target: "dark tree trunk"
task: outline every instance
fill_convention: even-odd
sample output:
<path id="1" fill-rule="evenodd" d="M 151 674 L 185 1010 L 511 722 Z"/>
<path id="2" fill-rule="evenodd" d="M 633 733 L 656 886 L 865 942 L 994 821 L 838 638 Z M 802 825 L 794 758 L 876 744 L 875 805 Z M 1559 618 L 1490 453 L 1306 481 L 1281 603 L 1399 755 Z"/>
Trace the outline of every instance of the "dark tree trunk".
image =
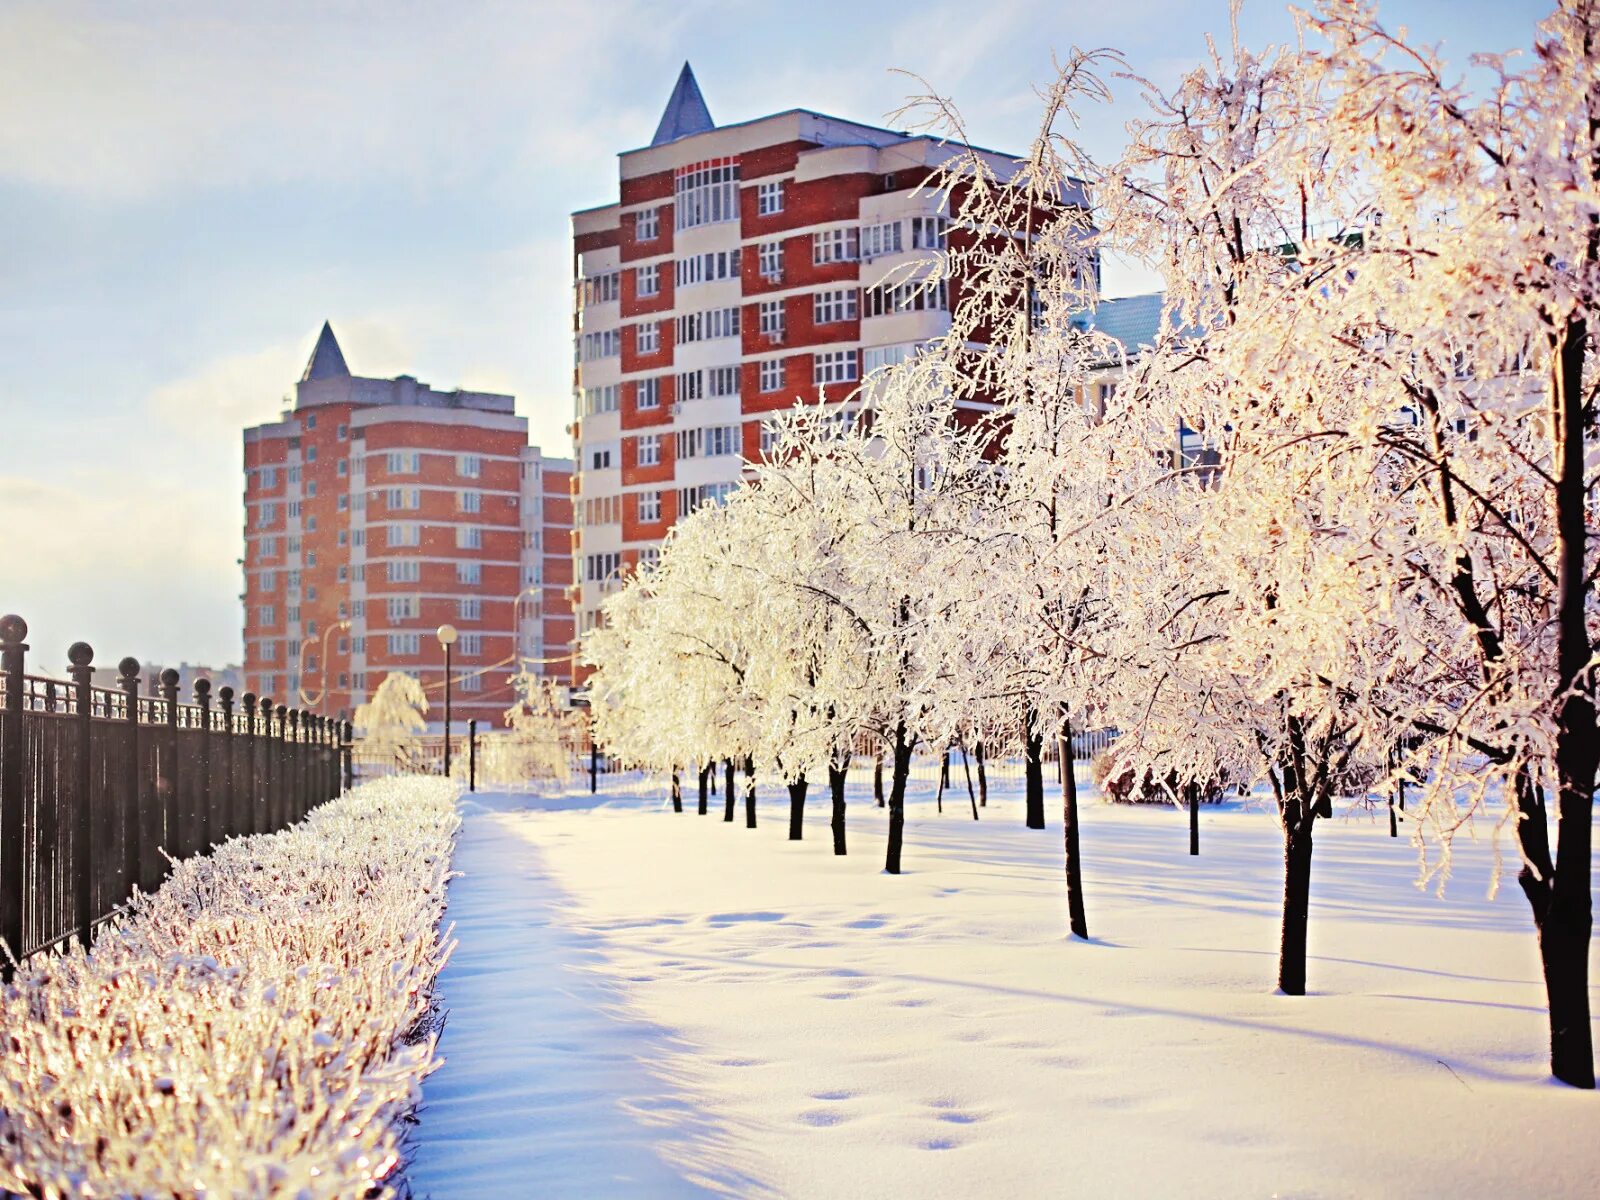
<path id="1" fill-rule="evenodd" d="M 881 751 L 875 755 L 873 773 L 873 786 L 874 796 L 878 807 L 885 807 L 885 795 L 883 783 L 883 756 Z"/>
<path id="2" fill-rule="evenodd" d="M 1030 700 L 1025 706 L 1024 713 L 1025 781 L 1025 827 L 1032 829 L 1045 829 L 1043 776 L 1042 761 L 1043 737 L 1037 709 Z"/>
<path id="3" fill-rule="evenodd" d="M 808 787 L 808 782 L 803 774 L 788 784 L 790 806 L 788 841 L 802 841 L 804 811 Z M 753 825 L 753 814 L 751 820 Z"/>
<path id="4" fill-rule="evenodd" d="M 714 762 L 706 762 L 700 769 L 698 775 L 698 815 L 708 815 L 709 778 L 714 768 Z"/>
<path id="5" fill-rule="evenodd" d="M 724 760 L 725 774 L 725 822 L 734 822 L 736 807 L 734 781 L 735 769 L 732 758 Z"/>
<path id="6" fill-rule="evenodd" d="M 1394 795 L 1392 791 L 1388 798 L 1389 833 L 1392 838 L 1398 837 L 1397 818 Z"/>
<path id="7" fill-rule="evenodd" d="M 671 799 L 674 813 L 683 813 L 683 803 L 681 783 L 679 768 L 674 764 L 671 773 Z"/>
<path id="8" fill-rule="evenodd" d="M 846 856 L 846 830 L 845 787 L 849 760 L 845 758 L 843 767 L 830 762 L 828 771 L 831 806 L 831 826 L 833 842 L 833 851 L 836 856 Z"/>
<path id="9" fill-rule="evenodd" d="M 1552 1075 L 1571 1086 L 1591 1089 L 1596 1086 L 1587 972 L 1592 926 L 1592 846 L 1593 800 L 1600 749 L 1587 612 L 1590 589 L 1586 579 L 1588 500 L 1585 477 L 1587 409 L 1583 370 L 1590 339 L 1585 316 L 1569 318 L 1561 339 L 1553 418 L 1556 447 L 1555 525 L 1558 563 L 1556 597 L 1558 700 L 1554 772 L 1557 789 L 1557 852 L 1554 860 L 1539 861 L 1544 894 L 1542 906 L 1525 882 L 1537 925 L 1549 1007 Z M 1600 255 L 1600 235 L 1590 230 L 1586 255 L 1591 265 Z M 1548 841 L 1547 823 L 1541 811 L 1540 834 Z M 1519 821 L 1519 832 L 1530 823 Z"/>
<path id="10" fill-rule="evenodd" d="M 941 767 L 936 788 L 936 811 L 942 814 L 942 795 L 948 781 L 948 751 L 946 751 Z"/>
<path id="11" fill-rule="evenodd" d="M 1060 748 L 1062 772 L 1065 866 L 1070 930 L 1074 936 L 1087 940 L 1088 934 L 1083 889 L 1075 765 L 1071 751 L 1071 722 L 1063 705 L 1061 717 L 1061 735 Z"/>
<path id="12" fill-rule="evenodd" d="M 1199 806 L 1201 789 L 1199 783 L 1192 781 L 1187 784 L 1188 813 L 1189 823 L 1189 855 L 1198 856 L 1200 852 L 1199 845 Z"/>
<path id="13" fill-rule="evenodd" d="M 904 804 L 912 754 L 912 745 L 908 739 L 904 721 L 897 725 L 893 750 L 891 785 L 888 801 L 889 827 L 885 870 L 892 875 L 901 873 L 904 818 Z"/>
<path id="14" fill-rule="evenodd" d="M 744 764 L 746 828 L 756 828 L 756 791 L 754 759 L 752 755 L 746 755 Z"/>
<path id="15" fill-rule="evenodd" d="M 984 748 L 984 742 L 980 741 L 975 745 L 979 802 L 980 807 L 987 807 L 987 785 Z"/>
<path id="16" fill-rule="evenodd" d="M 972 814 L 975 820 L 979 820 L 978 807 L 971 774 L 969 758 L 964 743 L 962 749 L 964 775 L 969 793 L 969 798 L 972 808 Z"/>
<path id="17" fill-rule="evenodd" d="M 1313 844 L 1311 830 L 1312 818 L 1298 799 L 1287 803 L 1284 825 L 1285 849 L 1285 867 L 1278 985 L 1285 994 L 1299 996 L 1305 994 L 1310 880 Z"/>

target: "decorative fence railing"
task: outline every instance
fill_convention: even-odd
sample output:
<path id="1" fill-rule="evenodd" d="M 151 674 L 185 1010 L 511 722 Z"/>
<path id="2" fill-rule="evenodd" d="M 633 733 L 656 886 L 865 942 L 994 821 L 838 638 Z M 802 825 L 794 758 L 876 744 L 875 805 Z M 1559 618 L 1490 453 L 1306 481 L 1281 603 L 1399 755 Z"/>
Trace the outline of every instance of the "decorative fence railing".
<path id="1" fill-rule="evenodd" d="M 69 649 L 70 681 L 25 674 L 27 624 L 19 616 L 0 616 L 0 942 L 0 968 L 76 936 L 87 941 L 94 926 L 118 912 L 136 889 L 154 890 L 168 874 L 171 864 L 235 835 L 272 832 L 287 826 L 350 785 L 350 725 L 245 694 L 236 708 L 233 690 L 224 686 L 214 698 L 207 679 L 195 681 L 193 704 L 178 701 L 176 671 L 162 672 L 160 695 L 140 696 L 140 663 L 123 658 L 117 690 L 91 686 L 93 650 L 81 641 Z"/>

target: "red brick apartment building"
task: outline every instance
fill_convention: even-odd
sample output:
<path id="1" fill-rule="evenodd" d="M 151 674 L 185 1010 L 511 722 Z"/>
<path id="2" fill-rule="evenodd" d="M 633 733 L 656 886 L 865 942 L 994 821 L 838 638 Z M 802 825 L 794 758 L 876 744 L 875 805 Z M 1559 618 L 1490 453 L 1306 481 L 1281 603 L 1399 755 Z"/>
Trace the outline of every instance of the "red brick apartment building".
<path id="1" fill-rule="evenodd" d="M 528 428 L 510 396 L 460 390 L 442 393 L 409 376 L 378 380 L 351 375 L 330 326 L 325 324 L 297 388 L 294 406 L 278 421 L 244 431 L 245 507 L 244 608 L 245 688 L 284 703 L 326 714 L 351 714 L 392 670 L 419 677 L 442 719 L 443 653 L 434 631 L 448 622 L 460 631 L 453 653 L 454 716 L 496 723 L 511 701 L 510 677 L 522 664 L 569 681 L 573 620 L 568 590 L 572 580 L 572 462 L 546 457 L 528 441 Z"/>
<path id="2" fill-rule="evenodd" d="M 940 193 L 920 186 L 961 147 L 799 109 L 717 128 L 686 63 L 650 146 L 619 155 L 619 202 L 574 213 L 577 501 L 576 604 L 580 634 L 597 623 L 601 601 L 628 567 L 653 554 L 672 523 L 698 505 L 723 498 L 770 438 L 770 417 L 800 401 L 847 400 L 871 371 L 904 358 L 950 328 L 949 294 L 910 286 L 907 274 L 945 244 L 947 216 Z M 1003 180 L 1016 170 L 1014 158 L 978 150 Z"/>

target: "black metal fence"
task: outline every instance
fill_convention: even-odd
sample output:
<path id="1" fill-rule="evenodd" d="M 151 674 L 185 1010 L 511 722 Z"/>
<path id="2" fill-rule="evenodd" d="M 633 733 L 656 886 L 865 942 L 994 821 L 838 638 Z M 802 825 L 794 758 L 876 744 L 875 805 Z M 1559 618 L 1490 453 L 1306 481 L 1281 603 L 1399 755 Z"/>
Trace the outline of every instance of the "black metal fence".
<path id="1" fill-rule="evenodd" d="M 0 616 L 0 942 L 0 968 L 76 936 L 87 940 L 94 926 L 117 912 L 136 889 L 155 890 L 170 872 L 170 860 L 184 859 L 235 835 L 272 832 L 291 824 L 350 785 L 351 725 L 245 694 L 237 705 L 231 688 L 223 687 L 214 698 L 207 679 L 195 681 L 193 703 L 179 702 L 177 671 L 162 671 L 160 696 L 139 696 L 140 665 L 133 657 L 121 660 L 119 689 L 91 687 L 93 651 L 82 641 L 69 649 L 70 681 L 25 674 L 27 624 L 17 615 Z"/>

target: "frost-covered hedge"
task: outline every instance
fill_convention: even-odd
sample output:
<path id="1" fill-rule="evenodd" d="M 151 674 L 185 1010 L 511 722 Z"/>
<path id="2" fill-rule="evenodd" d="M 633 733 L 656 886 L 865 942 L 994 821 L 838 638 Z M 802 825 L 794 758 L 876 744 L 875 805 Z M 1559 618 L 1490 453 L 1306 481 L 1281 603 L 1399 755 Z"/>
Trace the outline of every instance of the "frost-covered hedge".
<path id="1" fill-rule="evenodd" d="M 212 855 L 184 861 L 157 894 L 138 898 L 130 914 L 102 932 L 89 958 L 79 951 L 37 959 L 0 995 L 0 1187 L 35 1196 L 211 1196 L 354 1197 L 391 1194 L 407 1115 L 436 1061 L 429 1017 L 431 988 L 449 950 L 438 930 L 457 819 L 454 783 L 406 778 L 368 783 L 279 834 L 231 840 Z"/>

